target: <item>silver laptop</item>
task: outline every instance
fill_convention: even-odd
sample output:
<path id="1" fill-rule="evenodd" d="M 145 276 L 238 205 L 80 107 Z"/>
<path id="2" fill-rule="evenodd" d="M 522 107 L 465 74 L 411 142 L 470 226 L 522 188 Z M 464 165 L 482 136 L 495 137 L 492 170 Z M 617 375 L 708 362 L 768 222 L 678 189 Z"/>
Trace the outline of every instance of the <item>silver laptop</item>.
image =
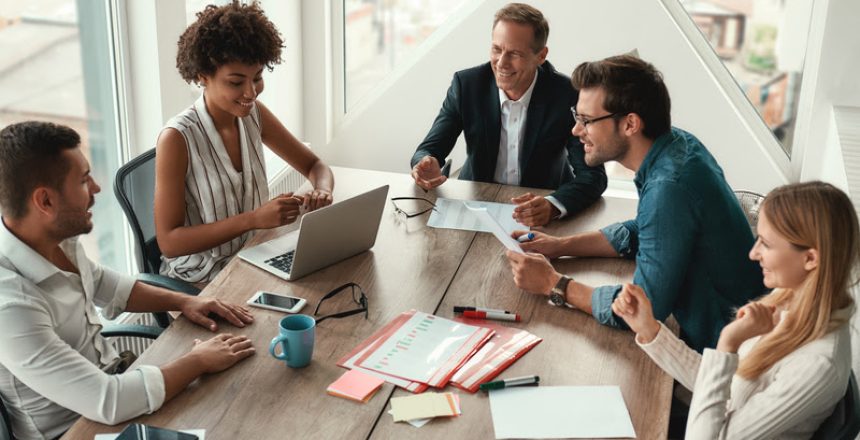
<path id="1" fill-rule="evenodd" d="M 240 251 L 238 256 L 246 261 L 287 280 L 293 280 L 370 249 L 375 243 L 389 187 L 385 185 L 351 198 L 303 215 L 298 230 L 256 246 Z"/>

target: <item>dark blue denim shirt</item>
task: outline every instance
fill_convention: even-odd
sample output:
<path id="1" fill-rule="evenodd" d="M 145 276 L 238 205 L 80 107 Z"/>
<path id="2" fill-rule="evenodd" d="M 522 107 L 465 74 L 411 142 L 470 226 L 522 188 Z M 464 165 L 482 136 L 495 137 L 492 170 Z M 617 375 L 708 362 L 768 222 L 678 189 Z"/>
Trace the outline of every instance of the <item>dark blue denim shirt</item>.
<path id="1" fill-rule="evenodd" d="M 651 301 L 655 318 L 662 321 L 672 313 L 680 325 L 682 339 L 699 352 L 708 347 L 715 347 L 723 327 L 733 319 L 734 310 L 764 293 L 763 278 L 759 265 L 747 257 L 755 240 L 744 213 L 716 161 L 696 137 L 677 128 L 657 138 L 637 172 L 634 180 L 639 196 L 636 219 L 610 225 L 601 231 L 620 256 L 637 260 L 633 283 L 642 287 Z M 622 320 L 611 312 L 611 304 L 621 289 L 620 284 L 595 288 L 592 297 L 592 312 L 600 323 L 617 327 L 626 327 Z"/>

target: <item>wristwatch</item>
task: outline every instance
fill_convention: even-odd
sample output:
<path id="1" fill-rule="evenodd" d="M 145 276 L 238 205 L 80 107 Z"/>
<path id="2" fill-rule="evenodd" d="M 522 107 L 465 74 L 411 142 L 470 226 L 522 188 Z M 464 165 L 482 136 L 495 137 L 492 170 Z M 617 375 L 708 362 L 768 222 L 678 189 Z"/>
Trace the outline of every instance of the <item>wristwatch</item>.
<path id="1" fill-rule="evenodd" d="M 568 284 L 573 280 L 566 275 L 562 275 L 560 279 L 552 289 L 549 296 L 550 303 L 556 306 L 563 306 L 567 305 L 566 298 L 566 293 Z"/>

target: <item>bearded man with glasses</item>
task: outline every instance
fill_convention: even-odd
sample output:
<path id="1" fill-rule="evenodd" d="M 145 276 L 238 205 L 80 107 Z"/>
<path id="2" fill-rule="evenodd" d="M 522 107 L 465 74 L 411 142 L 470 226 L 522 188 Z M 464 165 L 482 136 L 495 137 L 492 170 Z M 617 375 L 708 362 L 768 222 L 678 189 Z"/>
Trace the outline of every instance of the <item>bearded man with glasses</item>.
<path id="1" fill-rule="evenodd" d="M 682 339 L 699 352 L 716 345 L 722 328 L 733 319 L 735 309 L 765 292 L 758 266 L 746 257 L 754 241 L 749 224 L 719 165 L 700 141 L 690 133 L 671 126 L 669 95 L 661 74 L 652 65 L 633 56 L 625 55 L 581 64 L 572 74 L 573 87 L 579 90 L 579 100 L 572 110 L 575 122 L 572 133 L 583 142 L 586 164 L 594 167 L 613 160 L 636 173 L 634 181 L 640 198 L 636 218 L 595 231 L 567 237 L 553 237 L 536 231 L 534 239 L 521 245 L 527 254 L 507 252 L 516 284 L 525 291 L 549 296 L 554 305 L 568 305 L 592 314 L 602 324 L 625 328 L 624 322 L 611 311 L 612 302 L 622 289 L 621 285 L 587 286 L 557 272 L 547 259 L 563 256 L 597 256 L 636 259 L 634 283 L 641 286 L 652 303 L 654 316 L 661 321 L 673 314 L 680 325 Z M 527 231 L 515 231 L 516 238 Z"/>

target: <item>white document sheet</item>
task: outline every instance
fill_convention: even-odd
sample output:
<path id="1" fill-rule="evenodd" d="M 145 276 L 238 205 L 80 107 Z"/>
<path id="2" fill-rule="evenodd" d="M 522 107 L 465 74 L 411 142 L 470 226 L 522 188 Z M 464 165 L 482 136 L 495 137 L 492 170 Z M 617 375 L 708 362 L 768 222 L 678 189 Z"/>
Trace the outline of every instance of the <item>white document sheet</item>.
<path id="1" fill-rule="evenodd" d="M 619 386 L 540 386 L 538 387 L 517 387 L 490 391 L 489 396 L 496 439 L 521 438 L 635 438 L 635 433 Z"/>
<path id="2" fill-rule="evenodd" d="M 487 209 L 472 206 L 470 202 L 465 205 L 479 220 L 484 227 L 485 227 L 508 249 L 521 254 L 524 253 L 519 244 L 519 243 L 510 236 L 510 232 L 505 231 L 501 225 L 496 220 L 488 211 Z"/>
<path id="3" fill-rule="evenodd" d="M 529 230 L 527 226 L 517 223 L 512 217 L 515 205 L 480 201 L 466 201 L 453 199 L 437 198 L 436 203 L 436 209 L 432 212 L 427 224 L 431 227 L 486 232 L 492 232 L 466 208 L 465 203 L 477 208 L 486 208 L 490 215 L 498 222 L 508 235 L 515 230 Z"/>
<path id="4" fill-rule="evenodd" d="M 364 361 L 359 366 L 401 378 L 424 383 L 428 383 L 434 375 L 454 354 L 471 337 L 482 328 L 460 323 L 421 312 L 417 312 Z"/>

